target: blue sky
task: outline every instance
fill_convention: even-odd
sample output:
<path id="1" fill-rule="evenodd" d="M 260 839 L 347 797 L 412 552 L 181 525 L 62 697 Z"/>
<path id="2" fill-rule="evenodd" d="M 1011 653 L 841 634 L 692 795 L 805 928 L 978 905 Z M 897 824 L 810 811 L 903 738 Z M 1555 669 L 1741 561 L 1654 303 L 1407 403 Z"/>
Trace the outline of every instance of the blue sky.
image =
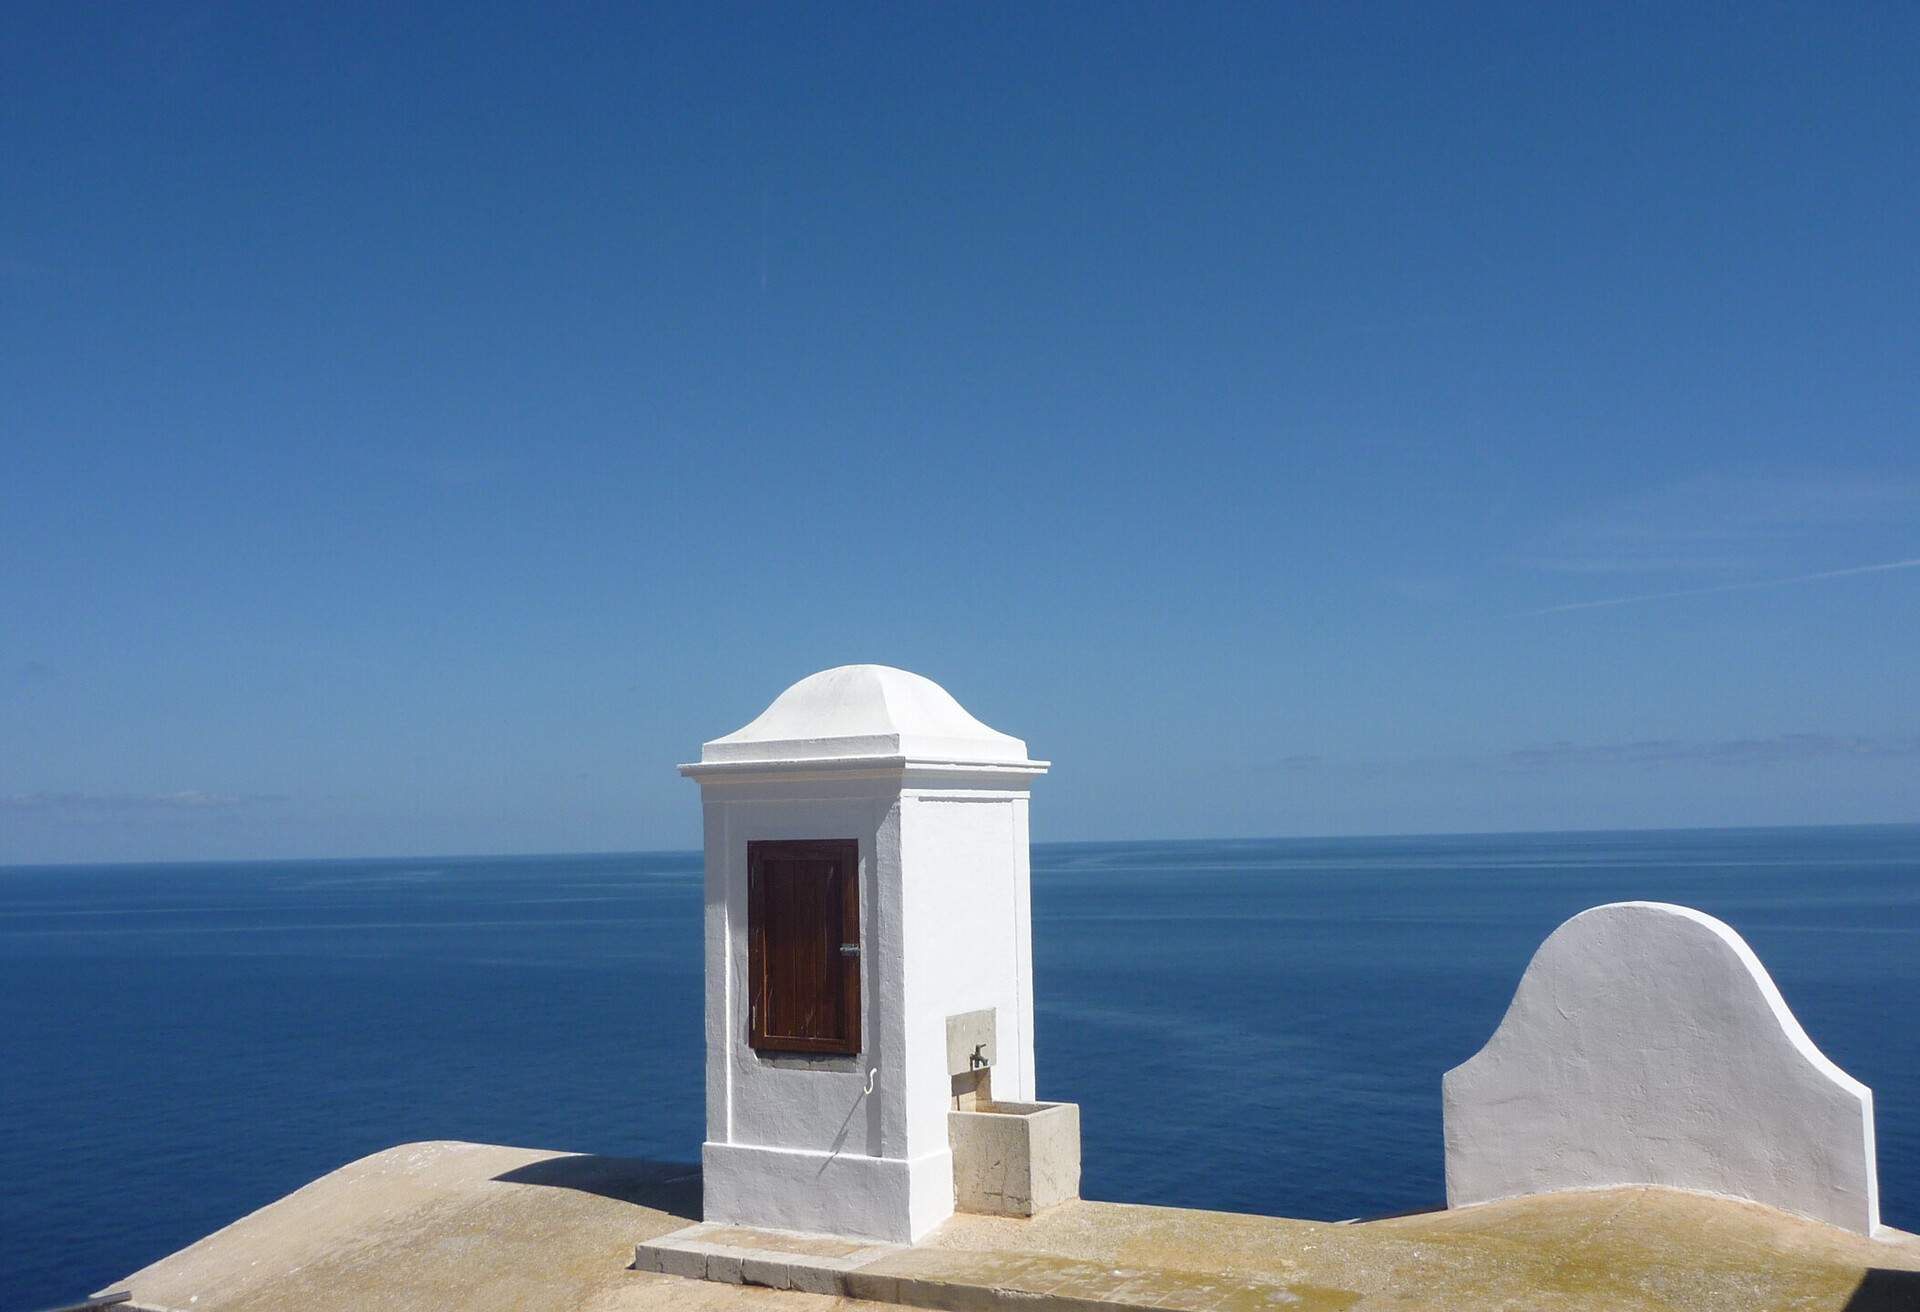
<path id="1" fill-rule="evenodd" d="M 1035 794 L 1037 839 L 1920 820 L 1920 119 L 1914 6 L 718 6 L 82 6 L 9 5 L 0 46 L 0 862 L 658 848 L 697 844 L 697 791 L 671 768 L 815 668 L 869 660 L 920 670 L 1057 765 Z"/>

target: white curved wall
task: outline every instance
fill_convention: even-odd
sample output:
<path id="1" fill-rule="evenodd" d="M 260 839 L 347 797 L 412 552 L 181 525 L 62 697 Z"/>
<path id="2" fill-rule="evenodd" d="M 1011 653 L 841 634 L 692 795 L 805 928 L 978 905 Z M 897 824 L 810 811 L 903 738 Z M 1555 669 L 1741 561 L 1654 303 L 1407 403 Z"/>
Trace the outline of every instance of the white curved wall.
<path id="1" fill-rule="evenodd" d="M 1546 1191 L 1638 1184 L 1663 1185 L 1746 1198 L 1871 1235 L 1879 1221 L 1871 1090 L 1836 1067 L 1812 1044 L 1749 946 L 1729 926 L 1696 910 L 1665 904 L 1632 901 L 1593 908 L 1563 923 L 1530 962 L 1503 1021 L 1482 1050 L 1443 1078 L 1447 1195 L 1451 1207 Z"/>

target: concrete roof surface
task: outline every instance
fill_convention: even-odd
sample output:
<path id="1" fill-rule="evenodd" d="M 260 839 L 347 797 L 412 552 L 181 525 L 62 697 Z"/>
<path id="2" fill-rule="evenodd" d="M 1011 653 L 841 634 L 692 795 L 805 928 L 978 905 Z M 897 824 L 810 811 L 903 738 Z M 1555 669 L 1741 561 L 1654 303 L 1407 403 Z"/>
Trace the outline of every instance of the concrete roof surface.
<path id="1" fill-rule="evenodd" d="M 1101 1301 L 1102 1284 L 1155 1291 L 1156 1306 L 1324 1309 L 1666 1309 L 1867 1312 L 1920 1307 L 1920 1239 L 1897 1231 L 1872 1240 L 1760 1206 L 1663 1189 L 1637 1188 L 1551 1195 L 1350 1225 L 1123 1204 L 1074 1201 L 1030 1220 L 957 1215 L 923 1244 L 884 1259 L 899 1275 L 993 1290 L 1051 1273 L 1055 1293 L 1022 1306 L 1086 1306 Z M 629 1269 L 635 1243 L 680 1229 L 699 1217 L 699 1170 L 691 1166 L 464 1143 L 407 1144 L 354 1162 L 117 1283 L 151 1312 L 423 1311 L 632 1312 L 672 1308 L 812 1312 L 881 1306 L 848 1299 L 691 1280 Z"/>
<path id="2" fill-rule="evenodd" d="M 699 1214 L 699 1172 L 696 1166 L 457 1142 L 425 1142 L 398 1146 L 345 1166 L 113 1285 L 134 1292 L 133 1308 L 165 1312 L 412 1312 L 650 1312 L 654 1309 L 762 1308 L 806 1310 L 863 1306 L 843 1300 L 733 1287 L 629 1271 L 635 1242 L 685 1226 Z"/>

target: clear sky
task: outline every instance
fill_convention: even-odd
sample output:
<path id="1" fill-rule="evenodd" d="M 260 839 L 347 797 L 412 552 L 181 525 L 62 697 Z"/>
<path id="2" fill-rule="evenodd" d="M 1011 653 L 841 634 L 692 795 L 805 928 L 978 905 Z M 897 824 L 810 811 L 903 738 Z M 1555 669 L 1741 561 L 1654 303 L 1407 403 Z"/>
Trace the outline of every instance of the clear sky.
<path id="1" fill-rule="evenodd" d="M 8 4 L 0 48 L 0 862 L 694 847 L 698 790 L 672 770 L 811 670 L 867 660 L 919 670 L 1056 766 L 1036 790 L 1036 839 L 1920 820 L 1920 6 L 1362 6 L 82 5 Z"/>

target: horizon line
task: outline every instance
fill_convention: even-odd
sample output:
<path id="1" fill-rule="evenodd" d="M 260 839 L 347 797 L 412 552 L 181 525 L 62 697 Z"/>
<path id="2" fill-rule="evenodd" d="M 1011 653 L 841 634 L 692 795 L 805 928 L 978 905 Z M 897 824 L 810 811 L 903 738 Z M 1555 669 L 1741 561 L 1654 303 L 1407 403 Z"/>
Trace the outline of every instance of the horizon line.
<path id="1" fill-rule="evenodd" d="M 1659 825 L 1604 827 L 1379 831 L 1372 833 L 1167 836 L 1101 839 L 1097 838 L 1030 840 L 1030 848 L 1095 844 L 1318 842 L 1381 839 L 1504 837 L 1567 835 L 1769 832 L 1792 830 L 1920 828 L 1920 819 L 1897 820 L 1708 825 Z M 616 848 L 563 851 L 367 854 L 336 856 L 181 858 L 160 860 L 73 860 L 0 862 L 0 872 L 30 869 L 286 864 L 290 865 L 363 862 L 476 861 L 524 860 L 633 856 L 702 856 L 703 847 L 681 848 Z"/>

